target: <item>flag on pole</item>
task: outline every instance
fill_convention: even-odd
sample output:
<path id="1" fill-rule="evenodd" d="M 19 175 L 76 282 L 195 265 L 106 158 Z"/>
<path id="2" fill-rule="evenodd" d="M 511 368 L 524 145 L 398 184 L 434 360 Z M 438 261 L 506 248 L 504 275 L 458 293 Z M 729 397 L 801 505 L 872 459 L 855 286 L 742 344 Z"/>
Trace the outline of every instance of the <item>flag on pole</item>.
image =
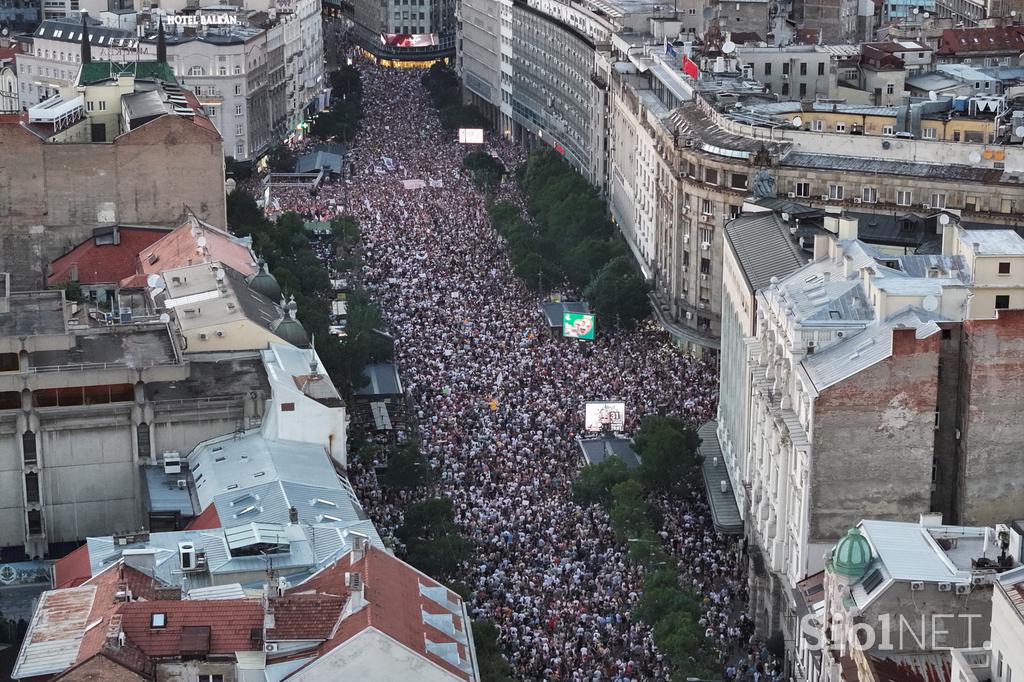
<path id="1" fill-rule="evenodd" d="M 665 44 L 665 50 L 666 54 L 675 59 L 678 55 L 672 44 L 668 42 L 666 37 Z"/>
<path id="2" fill-rule="evenodd" d="M 687 75 L 696 80 L 699 75 L 699 69 L 697 63 L 689 58 L 684 53 L 682 60 L 682 71 Z"/>

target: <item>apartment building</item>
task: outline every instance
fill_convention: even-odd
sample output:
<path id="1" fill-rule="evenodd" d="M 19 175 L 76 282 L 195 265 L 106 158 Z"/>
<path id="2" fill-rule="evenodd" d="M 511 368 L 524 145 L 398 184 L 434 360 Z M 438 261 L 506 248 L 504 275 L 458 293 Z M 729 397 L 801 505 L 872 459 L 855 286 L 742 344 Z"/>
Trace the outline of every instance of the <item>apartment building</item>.
<path id="1" fill-rule="evenodd" d="M 796 100 L 826 98 L 835 98 L 837 94 L 839 66 L 842 59 L 848 59 L 858 54 L 858 47 L 851 45 L 790 45 L 783 47 L 768 47 L 740 46 L 736 48 L 735 55 L 738 62 L 743 66 L 745 75 L 765 85 L 770 93 L 779 95 L 783 100 Z"/>
<path id="2" fill-rule="evenodd" d="M 821 558 L 833 539 L 867 512 L 880 521 L 906 521 L 929 510 L 968 524 L 994 524 L 1018 514 L 1024 500 L 1010 491 L 1015 483 L 1006 477 L 1008 450 L 993 439 L 1019 430 L 1007 411 L 1006 374 L 1018 347 L 1019 306 L 1024 305 L 1024 288 L 1018 260 L 1024 253 L 1024 239 L 1011 229 L 969 229 L 945 212 L 933 225 L 935 255 L 906 255 L 907 248 L 868 244 L 858 239 L 858 220 L 842 213 L 825 216 L 824 228 L 801 236 L 804 247 L 813 241 L 812 262 L 802 268 L 783 246 L 787 230 L 760 213 L 730 224 L 723 330 L 722 377 L 718 439 L 753 550 L 751 607 L 759 628 L 796 637 L 796 587 L 824 568 Z M 762 252 L 766 234 L 773 234 L 774 256 Z"/>

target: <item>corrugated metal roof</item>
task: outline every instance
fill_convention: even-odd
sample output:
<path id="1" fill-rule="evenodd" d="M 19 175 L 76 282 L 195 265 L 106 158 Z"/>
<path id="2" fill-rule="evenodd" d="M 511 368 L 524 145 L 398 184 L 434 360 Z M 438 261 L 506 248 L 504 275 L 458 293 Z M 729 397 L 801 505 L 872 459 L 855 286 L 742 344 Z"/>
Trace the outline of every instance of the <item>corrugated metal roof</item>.
<path id="1" fill-rule="evenodd" d="M 743 533 L 744 523 L 740 514 L 717 434 L 717 421 L 711 421 L 701 426 L 697 431 L 702 440 L 699 448 L 702 459 L 702 472 L 712 512 L 714 527 L 718 532 L 736 535 Z M 726 490 L 722 490 L 721 481 L 726 481 Z"/>
<path id="2" fill-rule="evenodd" d="M 874 326 L 823 350 L 807 356 L 801 362 L 816 390 L 820 392 L 868 368 L 892 355 L 892 326 L 887 324 Z"/>
<path id="3" fill-rule="evenodd" d="M 80 587 L 44 592 L 27 631 L 12 674 L 13 679 L 53 674 L 64 671 L 76 662 L 82 640 L 87 630 L 88 620 L 98 588 L 91 585 L 85 585 Z"/>
<path id="4" fill-rule="evenodd" d="M 196 588 L 189 590 L 187 598 L 193 600 L 212 600 L 235 599 L 243 599 L 247 597 L 244 590 L 239 583 L 230 583 L 232 584 L 217 585 L 208 587 Z"/>
<path id="5" fill-rule="evenodd" d="M 983 183 L 998 183 L 1002 175 L 1002 170 L 973 166 L 957 165 L 953 163 L 941 164 L 889 160 L 876 157 L 857 157 L 799 152 L 790 152 L 782 160 L 783 165 L 807 169 L 817 169 L 876 174 L 885 174 L 946 180 L 960 180 Z"/>

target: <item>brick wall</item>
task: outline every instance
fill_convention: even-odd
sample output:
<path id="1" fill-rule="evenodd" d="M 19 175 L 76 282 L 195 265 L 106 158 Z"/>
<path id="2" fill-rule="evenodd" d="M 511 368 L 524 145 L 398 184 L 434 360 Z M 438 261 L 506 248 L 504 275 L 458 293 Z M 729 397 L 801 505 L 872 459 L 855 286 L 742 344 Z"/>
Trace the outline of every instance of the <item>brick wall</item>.
<path id="1" fill-rule="evenodd" d="M 1024 487 L 1021 483 L 1021 460 L 1024 443 L 1024 412 L 1022 400 L 1024 396 L 1024 310 L 1003 310 L 995 320 L 972 320 L 965 323 L 966 340 L 964 350 L 963 404 L 964 408 L 961 442 L 962 464 L 962 522 L 968 524 L 988 524 L 1021 517 L 1024 507 Z"/>
<path id="2" fill-rule="evenodd" d="M 47 144 L 17 124 L 0 123 L 0 220 L 0 272 L 9 271 L 15 288 L 41 288 L 45 282 L 46 263 L 90 235 L 94 226 L 116 222 L 127 224 L 175 225 L 183 219 L 187 205 L 200 217 L 220 227 L 226 224 L 226 205 L 223 187 L 223 149 L 218 133 L 176 116 L 163 116 L 107 144 Z"/>
<path id="3" fill-rule="evenodd" d="M 815 403 L 811 473 L 810 542 L 834 541 L 862 518 L 909 521 L 930 509 L 932 458 L 937 391 L 937 373 L 940 334 L 917 341 L 914 330 L 893 330 L 893 356 L 823 391 Z"/>
<path id="4" fill-rule="evenodd" d="M 62 677 L 65 682 L 134 682 L 148 679 L 101 655 L 96 655 Z"/>

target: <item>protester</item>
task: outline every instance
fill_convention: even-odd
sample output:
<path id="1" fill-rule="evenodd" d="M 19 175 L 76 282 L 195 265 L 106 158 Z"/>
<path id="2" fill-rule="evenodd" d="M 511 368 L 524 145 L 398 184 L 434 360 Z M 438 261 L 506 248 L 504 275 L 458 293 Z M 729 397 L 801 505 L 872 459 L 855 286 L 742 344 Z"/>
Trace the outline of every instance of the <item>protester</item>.
<path id="1" fill-rule="evenodd" d="M 530 680 L 668 680 L 671 672 L 658 652 L 650 628 L 632 617 L 642 589 L 643 571 L 627 559 L 627 548 L 614 539 L 607 514 L 599 506 L 584 508 L 572 502 L 571 485 L 582 461 L 575 439 L 583 427 L 583 403 L 588 400 L 618 399 L 626 402 L 628 432 L 634 432 L 642 416 L 658 412 L 678 414 L 694 427 L 715 417 L 717 396 L 715 369 L 678 351 L 652 321 L 629 333 L 612 331 L 598 317 L 596 339 L 584 342 L 549 334 L 538 312 L 539 299 L 511 271 L 504 242 L 488 223 L 485 201 L 461 166 L 469 147 L 457 144 L 453 132 L 442 129 L 420 82 L 421 70 L 384 70 L 356 58 L 363 80 L 364 117 L 348 159 L 350 177 L 318 188 L 273 187 L 268 215 L 297 210 L 312 221 L 353 214 L 361 226 L 364 263 L 357 277 L 380 306 L 396 342 L 395 359 L 414 408 L 421 450 L 437 475 L 431 494 L 452 500 L 459 529 L 476 545 L 476 555 L 462 573 L 473 592 L 472 617 L 496 622 L 505 652 L 519 678 Z M 703 493 L 697 490 L 689 502 L 665 498 L 654 501 L 664 515 L 664 547 L 682 561 L 681 582 L 702 595 L 706 635 L 725 663 L 736 652 L 756 658 L 750 621 L 745 617 L 746 579 L 738 547 L 714 531 Z M 389 538 L 417 493 L 379 488 L 372 467 L 352 463 L 350 475 L 381 535 Z M 522 148 L 490 135 L 485 146 L 512 171 L 526 160 Z M 498 192 L 499 199 L 523 205 L 511 172 Z M 763 659 L 746 666 L 729 665 L 733 679 L 750 676 Z M 333 257 L 328 239 L 317 238 L 317 253 L 327 262 Z"/>

